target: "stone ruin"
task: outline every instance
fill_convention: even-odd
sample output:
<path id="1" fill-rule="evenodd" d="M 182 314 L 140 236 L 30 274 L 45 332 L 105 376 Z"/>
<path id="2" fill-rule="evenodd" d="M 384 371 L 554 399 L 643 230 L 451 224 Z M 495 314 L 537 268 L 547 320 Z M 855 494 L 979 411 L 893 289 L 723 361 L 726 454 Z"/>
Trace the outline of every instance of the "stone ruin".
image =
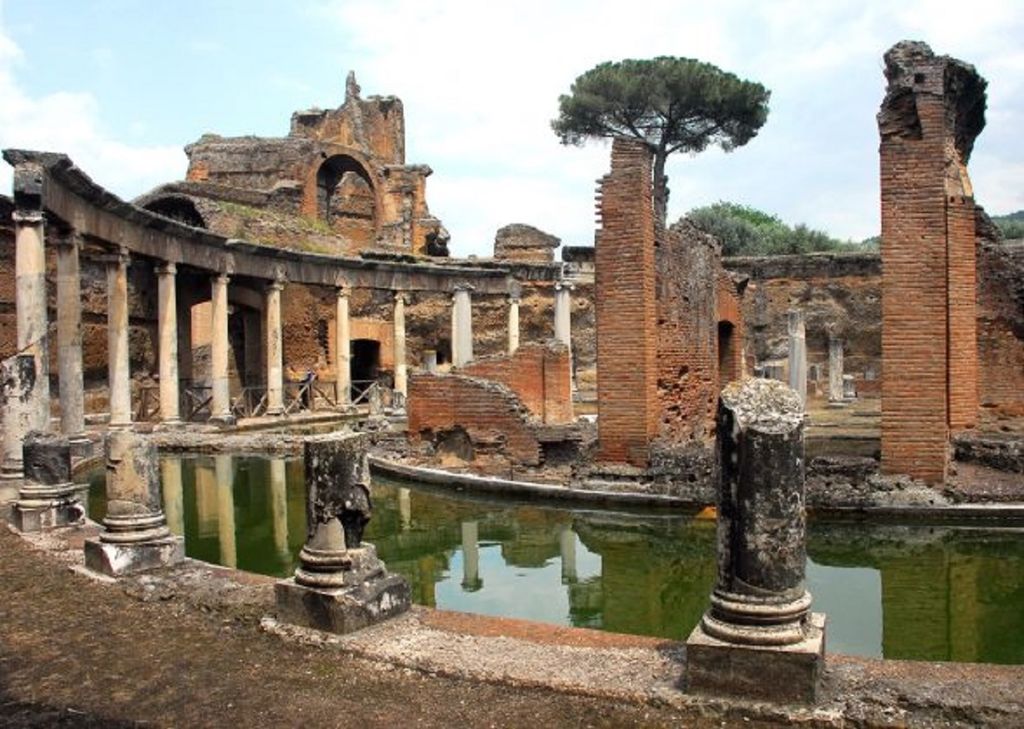
<path id="1" fill-rule="evenodd" d="M 554 250 L 561 245 L 561 240 L 557 237 L 546 233 L 532 226 L 523 224 L 509 224 L 499 229 L 496 234 L 494 245 L 494 259 L 502 261 L 532 262 L 551 263 L 554 259 Z"/>
<path id="2" fill-rule="evenodd" d="M 283 138 L 225 137 L 208 133 L 184 149 L 190 161 L 185 181 L 161 186 L 136 200 L 136 204 L 167 217 L 228 236 L 284 246 L 302 245 L 316 251 L 344 255 L 370 249 L 446 257 L 449 234 L 429 211 L 425 194 L 426 179 L 432 172 L 428 166 L 405 163 L 405 125 L 402 101 L 393 96 L 362 98 L 353 73 L 348 74 L 344 104 L 333 110 L 310 109 L 293 113 L 289 135 Z"/>
<path id="3" fill-rule="evenodd" d="M 716 399 L 723 380 L 743 377 L 743 321 L 740 310 L 744 281 L 731 278 L 722 267 L 718 241 L 683 220 L 666 230 L 657 224 L 652 210 L 652 153 L 640 142 L 618 138 L 613 142 L 610 173 L 601 179 L 598 197 L 600 220 L 595 254 L 597 341 L 598 460 L 646 468 L 655 460 L 671 463 L 682 472 L 676 476 L 690 482 L 709 479 Z"/>
<path id="4" fill-rule="evenodd" d="M 362 541 L 363 532 L 373 513 L 369 489 L 370 474 L 367 458 L 368 438 L 363 434 L 331 435 L 307 439 L 305 444 L 307 540 L 299 555 L 300 565 L 292 578 L 280 581 L 275 586 L 277 605 L 282 618 L 288 622 L 336 633 L 348 633 L 400 614 L 410 608 L 410 586 L 402 576 L 389 574 L 372 544 Z"/>

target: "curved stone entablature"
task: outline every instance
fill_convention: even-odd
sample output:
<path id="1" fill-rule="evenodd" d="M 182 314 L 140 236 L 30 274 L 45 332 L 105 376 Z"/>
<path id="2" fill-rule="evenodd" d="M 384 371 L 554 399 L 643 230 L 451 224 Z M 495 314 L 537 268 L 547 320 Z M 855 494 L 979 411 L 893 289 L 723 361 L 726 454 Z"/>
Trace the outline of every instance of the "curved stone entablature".
<path id="1" fill-rule="evenodd" d="M 353 287 L 402 291 L 454 291 L 457 282 L 470 279 L 478 292 L 500 294 L 508 291 L 513 273 L 509 267 L 430 263 L 414 256 L 347 257 L 304 252 L 248 242 L 186 225 L 125 201 L 95 183 L 64 154 L 10 149 L 4 151 L 4 159 L 16 168 L 14 199 L 35 201 L 47 213 L 84 236 L 133 253 L 176 264 L 182 264 L 214 272 L 332 287 L 344 283 Z"/>
<path id="2" fill-rule="evenodd" d="M 316 234 L 318 250 L 346 255 L 373 248 L 418 254 L 447 255 L 447 234 L 439 220 L 430 214 L 425 198 L 425 180 L 432 172 L 428 166 L 405 164 L 404 114 L 401 101 L 394 97 L 360 98 L 358 85 L 350 77 L 344 103 L 334 111 L 315 109 L 293 113 L 289 136 L 281 138 L 204 136 L 184 148 L 190 162 L 187 174 L 188 192 L 197 208 L 209 200 L 247 206 L 245 210 L 217 204 L 204 221 L 211 230 L 230 237 L 245 237 L 276 245 L 293 245 L 297 226 L 305 234 Z M 142 204 L 148 207 L 172 191 L 164 187 L 149 193 Z M 294 219 L 282 226 L 280 217 Z"/>

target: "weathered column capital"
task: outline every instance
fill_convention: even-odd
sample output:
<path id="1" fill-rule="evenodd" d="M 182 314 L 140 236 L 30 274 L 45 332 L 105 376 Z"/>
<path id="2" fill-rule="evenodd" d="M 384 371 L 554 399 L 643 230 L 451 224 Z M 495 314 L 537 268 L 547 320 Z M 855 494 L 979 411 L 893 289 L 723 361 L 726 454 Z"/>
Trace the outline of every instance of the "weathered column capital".
<path id="1" fill-rule="evenodd" d="M 265 287 L 267 291 L 275 291 L 279 292 L 283 290 L 286 283 L 286 279 L 277 278 L 268 282 Z"/>
<path id="2" fill-rule="evenodd" d="M 80 250 L 83 244 L 82 236 L 80 232 L 75 229 L 70 229 L 55 237 L 55 244 L 58 249 L 64 249 L 75 248 Z"/>
<path id="3" fill-rule="evenodd" d="M 12 220 L 19 225 L 34 225 L 43 224 L 45 217 L 41 210 L 19 208 L 12 212 Z"/>
<path id="4" fill-rule="evenodd" d="M 517 294 L 510 294 L 507 299 L 508 303 L 511 304 L 517 305 L 521 303 L 521 296 Z"/>
<path id="5" fill-rule="evenodd" d="M 175 263 L 170 261 L 166 261 L 164 262 L 160 262 L 155 265 L 155 270 L 158 274 L 163 275 L 175 276 L 177 272 L 177 267 Z"/>
<path id="6" fill-rule="evenodd" d="M 213 280 L 218 284 L 226 286 L 230 283 L 231 277 L 229 273 L 225 272 L 217 272 L 212 275 Z"/>
<path id="7" fill-rule="evenodd" d="M 394 300 L 396 304 L 400 303 L 404 305 L 409 303 L 409 297 L 407 293 L 400 291 L 395 291 L 394 294 Z"/>
<path id="8" fill-rule="evenodd" d="M 570 281 L 566 279 L 561 279 L 555 283 L 554 287 L 556 291 L 560 291 L 564 290 L 572 292 L 575 288 L 575 285 Z"/>
<path id="9" fill-rule="evenodd" d="M 343 284 L 336 287 L 336 294 L 337 298 L 342 299 L 346 299 L 350 297 L 351 293 L 350 287 L 346 284 Z"/>
<path id="10" fill-rule="evenodd" d="M 453 287 L 453 293 L 464 292 L 470 292 L 474 291 L 476 287 L 469 283 L 464 281 L 456 283 Z"/>

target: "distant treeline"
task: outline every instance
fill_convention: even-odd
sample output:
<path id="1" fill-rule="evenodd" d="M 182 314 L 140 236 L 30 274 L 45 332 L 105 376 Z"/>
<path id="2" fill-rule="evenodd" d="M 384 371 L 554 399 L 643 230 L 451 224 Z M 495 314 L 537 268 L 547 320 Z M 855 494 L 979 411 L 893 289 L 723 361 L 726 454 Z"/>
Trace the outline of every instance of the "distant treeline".
<path id="1" fill-rule="evenodd" d="M 723 256 L 754 256 L 802 254 L 817 252 L 857 251 L 878 250 L 878 237 L 859 242 L 835 238 L 822 231 L 812 229 L 801 223 L 791 227 L 776 216 L 751 207 L 727 202 L 720 202 L 712 205 L 693 209 L 686 215 L 687 219 L 700 229 L 717 237 L 721 242 Z"/>
<path id="2" fill-rule="evenodd" d="M 1019 239 L 1024 238 L 1024 209 L 1010 214 L 998 216 L 991 216 L 991 219 L 1001 231 L 1005 239 Z"/>
<path id="3" fill-rule="evenodd" d="M 761 256 L 811 253 L 816 252 L 858 252 L 879 250 L 880 236 L 872 236 L 861 241 L 841 240 L 802 224 L 790 226 L 776 216 L 752 207 L 722 201 L 709 206 L 694 208 L 685 217 L 698 228 L 713 235 L 721 241 L 723 256 Z M 1010 214 L 991 217 L 1006 239 L 1024 239 L 1024 209 Z"/>

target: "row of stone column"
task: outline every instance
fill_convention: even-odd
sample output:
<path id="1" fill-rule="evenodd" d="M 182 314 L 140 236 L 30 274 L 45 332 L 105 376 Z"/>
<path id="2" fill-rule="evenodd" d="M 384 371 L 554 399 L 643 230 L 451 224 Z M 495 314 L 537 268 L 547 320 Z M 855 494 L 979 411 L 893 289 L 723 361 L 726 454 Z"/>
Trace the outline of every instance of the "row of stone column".
<path id="1" fill-rule="evenodd" d="M 805 406 L 807 398 L 807 352 L 804 313 L 797 309 L 791 309 L 787 313 L 789 387 L 797 392 Z M 844 375 L 844 340 L 830 333 L 829 340 L 829 403 L 835 405 L 841 405 L 855 398 L 852 377 Z"/>

